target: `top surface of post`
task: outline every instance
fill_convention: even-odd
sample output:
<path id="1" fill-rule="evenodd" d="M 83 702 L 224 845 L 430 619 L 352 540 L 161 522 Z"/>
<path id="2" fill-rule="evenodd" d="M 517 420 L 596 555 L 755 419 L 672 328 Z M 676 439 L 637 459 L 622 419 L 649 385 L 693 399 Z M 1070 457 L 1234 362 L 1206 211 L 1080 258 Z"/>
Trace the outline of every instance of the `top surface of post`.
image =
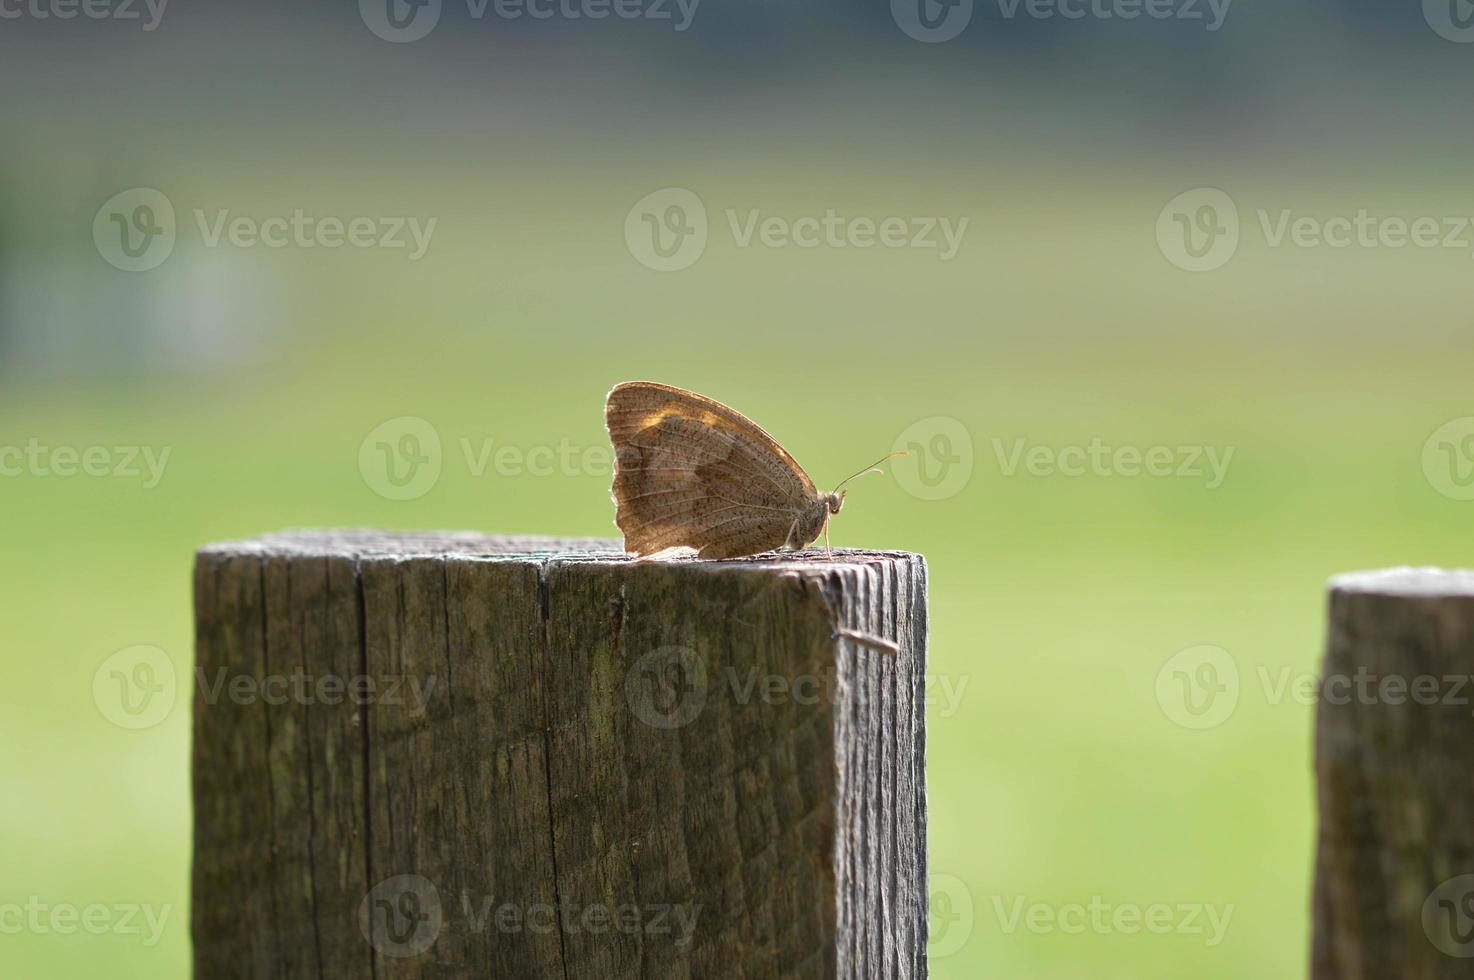
<path id="1" fill-rule="evenodd" d="M 1429 567 L 1400 567 L 1386 569 L 1348 573 L 1332 577 L 1330 587 L 1334 592 L 1354 594 L 1434 598 L 1474 597 L 1474 570 L 1456 569 L 1451 570 Z"/>
<path id="2" fill-rule="evenodd" d="M 669 563 L 690 565 L 780 567 L 787 569 L 862 564 L 879 561 L 917 558 L 910 552 L 836 548 L 829 552 L 813 547 L 794 553 L 770 553 L 712 562 L 685 556 L 641 560 L 625 553 L 619 540 L 596 538 L 562 538 L 516 535 L 495 535 L 469 531 L 390 531 L 370 529 L 300 529 L 267 534 L 248 539 L 209 544 L 200 549 L 201 554 L 301 557 L 371 558 L 463 556 L 467 558 L 508 559 L 572 558 L 613 563 Z"/>

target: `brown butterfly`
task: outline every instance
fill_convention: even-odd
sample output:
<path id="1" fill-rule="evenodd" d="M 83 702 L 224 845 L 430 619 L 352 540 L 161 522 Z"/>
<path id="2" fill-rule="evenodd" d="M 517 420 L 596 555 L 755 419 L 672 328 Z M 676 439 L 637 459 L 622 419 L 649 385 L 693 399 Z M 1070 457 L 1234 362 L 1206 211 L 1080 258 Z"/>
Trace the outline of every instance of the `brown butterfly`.
<path id="1" fill-rule="evenodd" d="M 702 559 L 734 558 L 781 548 L 801 550 L 827 530 L 830 516 L 839 513 L 844 500 L 843 485 L 856 477 L 877 470 L 874 463 L 827 493 L 819 491 L 795 459 L 761 427 L 730 407 L 688 390 L 652 382 L 629 382 L 615 386 L 606 399 L 606 424 L 616 456 L 612 493 L 627 552 L 642 556 L 677 547 L 695 548 Z"/>

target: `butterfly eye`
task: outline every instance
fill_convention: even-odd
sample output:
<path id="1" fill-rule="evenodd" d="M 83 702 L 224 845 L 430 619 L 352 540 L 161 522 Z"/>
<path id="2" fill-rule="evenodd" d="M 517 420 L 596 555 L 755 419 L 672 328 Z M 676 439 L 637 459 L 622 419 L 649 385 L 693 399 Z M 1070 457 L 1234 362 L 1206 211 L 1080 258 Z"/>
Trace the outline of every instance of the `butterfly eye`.
<path id="1" fill-rule="evenodd" d="M 832 492 L 827 495 L 826 500 L 827 506 L 830 514 L 837 514 L 840 512 L 845 496 L 843 492 Z"/>

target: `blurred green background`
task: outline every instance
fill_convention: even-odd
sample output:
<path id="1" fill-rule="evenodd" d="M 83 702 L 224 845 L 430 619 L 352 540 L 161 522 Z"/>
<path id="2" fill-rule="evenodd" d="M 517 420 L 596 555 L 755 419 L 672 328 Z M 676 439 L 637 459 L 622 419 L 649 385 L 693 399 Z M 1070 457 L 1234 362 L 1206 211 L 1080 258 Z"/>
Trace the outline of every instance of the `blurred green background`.
<path id="1" fill-rule="evenodd" d="M 153 31 L 118 22 L 26 18 L 0 25 L 0 77 L 25 94 L 4 109 L 0 203 L 0 447 L 145 447 L 170 454 L 161 480 L 22 471 L 1 476 L 0 643 L 0 904 L 146 905 L 169 914 L 160 937 L 0 926 L 0 974 L 9 977 L 175 977 L 188 974 L 190 567 L 196 546 L 290 526 L 371 526 L 581 535 L 613 534 L 607 471 L 593 465 L 543 476 L 474 473 L 463 447 L 603 447 L 602 396 L 618 380 L 659 379 L 723 399 L 768 427 L 823 486 L 946 418 L 956 473 L 941 500 L 916 491 L 916 459 L 855 484 L 833 531 L 835 545 L 914 549 L 930 560 L 934 696 L 929 715 L 931 866 L 941 893 L 932 968 L 936 977 L 1240 978 L 1304 973 L 1313 833 L 1312 710 L 1280 686 L 1317 670 L 1325 578 L 1339 571 L 1398 564 L 1467 565 L 1471 510 L 1431 434 L 1473 414 L 1470 247 L 1274 246 L 1260 219 L 1474 215 L 1461 175 L 1471 133 L 1459 95 L 1472 52 L 1407 14 L 1351 3 L 1298 11 L 1234 8 L 1216 33 L 1182 22 L 1010 20 L 980 6 L 963 37 L 932 45 L 907 37 L 887 11 L 709 4 L 685 32 L 636 23 L 477 23 L 454 11 L 423 41 L 395 45 L 374 36 L 353 8 L 179 6 Z M 967 234 L 955 259 L 927 249 L 738 246 L 726 210 L 770 216 L 967 217 Z M 301 209 L 319 216 L 437 219 L 425 257 L 383 248 L 209 247 L 194 211 L 264 218 Z M 1088 447 L 1095 438 L 1110 446 L 1232 449 L 1226 477 L 1037 474 L 1008 466 L 1014 447 Z M 115 650 L 156 645 L 172 660 L 182 693 L 166 719 L 140 731 L 119 727 L 94 697 L 93 676 Z M 408 415 L 429 421 L 442 441 L 440 480 L 416 500 L 386 500 L 359 469 L 359 446 L 378 425 Z M 173 204 L 177 241 L 167 261 L 141 273 L 112 265 L 91 231 L 103 202 L 132 188 L 156 188 Z M 1231 915 L 1223 935 L 1011 927 L 1020 901 L 1054 910 L 1094 901 L 1116 906 L 1202 905 Z M 624 228 L 637 201 L 670 186 L 697 194 L 710 220 L 705 250 L 687 269 L 654 272 Z M 1187 272 L 1158 219 L 1176 196 L 1205 186 L 1226 192 L 1241 219 L 1237 252 L 1209 272 Z M 1204 644 L 1225 650 L 1239 676 L 1229 715 L 1202 729 L 1171 695 L 1173 657 Z"/>

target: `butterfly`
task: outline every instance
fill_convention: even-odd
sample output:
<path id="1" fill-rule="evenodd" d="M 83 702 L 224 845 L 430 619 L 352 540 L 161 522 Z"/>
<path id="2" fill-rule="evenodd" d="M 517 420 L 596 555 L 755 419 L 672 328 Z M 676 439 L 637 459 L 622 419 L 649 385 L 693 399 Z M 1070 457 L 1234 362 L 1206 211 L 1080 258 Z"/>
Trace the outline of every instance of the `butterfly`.
<path id="1" fill-rule="evenodd" d="M 767 432 L 736 410 L 692 391 L 653 382 L 629 382 L 615 386 L 606 398 L 605 421 L 616 456 L 612 493 L 626 552 L 642 556 L 680 547 L 696 549 L 701 559 L 735 558 L 778 549 L 801 550 L 827 531 L 829 518 L 841 511 L 844 483 L 868 472 L 878 472 L 878 463 L 905 452 L 892 453 L 841 482 L 832 492 L 820 492 L 796 460 Z"/>

